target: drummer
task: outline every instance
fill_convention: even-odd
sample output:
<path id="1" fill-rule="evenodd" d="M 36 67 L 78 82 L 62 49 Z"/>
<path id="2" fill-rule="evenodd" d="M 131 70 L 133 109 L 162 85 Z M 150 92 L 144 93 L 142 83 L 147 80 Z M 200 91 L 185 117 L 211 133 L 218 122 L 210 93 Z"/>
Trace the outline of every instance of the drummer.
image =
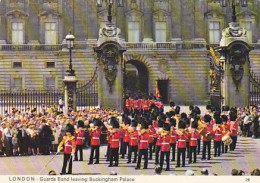
<path id="1" fill-rule="evenodd" d="M 206 114 L 204 117 L 204 121 L 206 125 L 207 133 L 205 135 L 204 134 L 202 139 L 203 141 L 203 147 L 202 156 L 202 160 L 205 160 L 206 158 L 206 148 L 208 151 L 208 156 L 207 160 L 210 160 L 211 156 L 210 158 L 211 150 L 211 141 L 213 134 L 214 134 L 212 125 L 210 123 L 212 119 L 210 115 Z"/>

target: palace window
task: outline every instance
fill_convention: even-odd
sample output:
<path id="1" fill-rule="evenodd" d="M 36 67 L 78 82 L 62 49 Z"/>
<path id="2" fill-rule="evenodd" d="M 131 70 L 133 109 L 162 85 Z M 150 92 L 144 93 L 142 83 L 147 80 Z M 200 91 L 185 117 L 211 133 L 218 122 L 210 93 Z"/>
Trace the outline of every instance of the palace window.
<path id="1" fill-rule="evenodd" d="M 252 21 L 248 21 L 250 20 L 246 21 L 241 21 L 241 27 L 245 28 L 247 32 L 247 35 L 246 33 L 249 42 L 252 43 L 252 33 L 253 25 Z"/>
<path id="2" fill-rule="evenodd" d="M 166 42 L 166 38 L 167 30 L 166 22 L 155 22 L 155 41 L 158 42 Z"/>
<path id="3" fill-rule="evenodd" d="M 57 34 L 56 23 L 54 22 L 46 22 L 45 25 L 45 44 L 51 45 L 56 44 L 57 44 Z"/>
<path id="4" fill-rule="evenodd" d="M 47 62 L 46 64 L 46 68 L 55 68 L 55 62 Z"/>
<path id="5" fill-rule="evenodd" d="M 47 90 L 52 90 L 56 88 L 55 85 L 55 78 L 53 77 L 46 77 L 45 82 L 45 86 Z"/>
<path id="6" fill-rule="evenodd" d="M 220 34 L 221 36 L 220 27 L 220 22 L 216 21 L 212 21 L 210 22 L 209 23 L 209 42 L 212 44 L 219 44 L 220 40 Z"/>
<path id="7" fill-rule="evenodd" d="M 12 22 L 12 44 L 24 44 L 24 28 L 23 23 L 19 22 Z"/>
<path id="8" fill-rule="evenodd" d="M 136 21 L 131 21 L 133 22 L 128 22 L 128 42 L 140 42 L 140 23 Z"/>
<path id="9" fill-rule="evenodd" d="M 13 62 L 13 68 L 22 68 L 22 62 Z"/>
<path id="10" fill-rule="evenodd" d="M 13 78 L 13 80 L 12 89 L 17 90 L 21 90 L 22 88 L 22 82 L 23 82 L 22 78 Z"/>

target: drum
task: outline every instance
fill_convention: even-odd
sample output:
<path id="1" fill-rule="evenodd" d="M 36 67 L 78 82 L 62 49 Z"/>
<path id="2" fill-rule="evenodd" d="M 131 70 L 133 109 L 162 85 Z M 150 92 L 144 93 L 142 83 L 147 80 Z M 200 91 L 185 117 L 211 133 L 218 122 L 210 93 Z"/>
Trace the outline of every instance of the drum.
<path id="1" fill-rule="evenodd" d="M 202 129 L 198 129 L 200 130 L 198 131 L 200 135 L 205 136 L 208 132 L 207 128 L 200 128 Z"/>
<path id="2" fill-rule="evenodd" d="M 223 143 L 228 146 L 229 145 L 232 143 L 232 140 L 230 136 L 228 135 L 230 134 L 227 134 L 223 136 L 222 139 Z"/>

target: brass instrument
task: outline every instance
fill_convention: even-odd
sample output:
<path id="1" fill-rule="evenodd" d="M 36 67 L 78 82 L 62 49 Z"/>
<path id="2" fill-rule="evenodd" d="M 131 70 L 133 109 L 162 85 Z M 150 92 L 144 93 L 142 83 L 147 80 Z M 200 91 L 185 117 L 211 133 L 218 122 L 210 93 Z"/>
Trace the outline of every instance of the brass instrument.
<path id="1" fill-rule="evenodd" d="M 183 136 L 183 134 L 185 130 L 186 129 L 178 129 L 177 132 L 177 134 L 181 136 L 182 134 Z"/>
<path id="2" fill-rule="evenodd" d="M 230 136 L 228 132 L 227 134 L 222 137 L 222 139 L 223 143 L 227 146 L 229 146 L 233 141 Z"/>
<path id="3" fill-rule="evenodd" d="M 138 134 L 141 135 L 145 133 L 145 132 L 149 133 L 149 129 L 142 129 L 141 132 L 140 130 Z"/>
<path id="4" fill-rule="evenodd" d="M 214 138 L 214 134 L 209 134 L 209 132 L 207 128 L 207 125 L 204 123 L 200 121 L 198 121 L 198 130 L 199 134 L 205 137 L 210 140 L 213 138 Z"/>
<path id="5" fill-rule="evenodd" d="M 162 136 L 168 135 L 169 133 L 169 131 L 167 131 L 163 129 L 162 128 L 161 132 L 160 132 Z"/>

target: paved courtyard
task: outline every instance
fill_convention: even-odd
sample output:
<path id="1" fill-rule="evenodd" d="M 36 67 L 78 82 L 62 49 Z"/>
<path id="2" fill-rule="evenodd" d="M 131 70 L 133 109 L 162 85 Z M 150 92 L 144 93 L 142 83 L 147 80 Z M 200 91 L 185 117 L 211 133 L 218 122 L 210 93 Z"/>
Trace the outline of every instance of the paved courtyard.
<path id="1" fill-rule="evenodd" d="M 210 173 L 215 173 L 219 175 L 230 175 L 230 173 L 233 168 L 240 169 L 246 172 L 246 175 L 249 175 L 250 171 L 256 168 L 260 168 L 260 160 L 259 156 L 260 152 L 260 139 L 256 139 L 241 137 L 238 138 L 237 148 L 234 152 L 230 152 L 226 154 L 223 154 L 219 157 L 214 157 L 210 160 L 201 160 L 201 153 L 198 157 L 198 162 L 195 164 L 188 165 L 182 168 L 174 168 L 177 162 L 171 162 L 170 169 L 171 167 L 171 171 L 163 172 L 163 175 L 171 174 L 178 175 L 184 175 L 186 170 L 190 169 L 194 170 L 196 175 L 199 175 L 202 168 L 207 168 Z M 0 175 L 38 175 L 40 174 L 45 175 L 51 170 L 55 170 L 58 174 L 61 170 L 63 155 L 61 154 L 55 157 L 43 170 L 43 168 L 50 159 L 52 159 L 53 155 L 45 156 L 35 156 L 13 157 L 0 157 Z M 88 148 L 84 150 L 84 162 L 73 162 L 73 174 L 78 175 L 108 175 L 111 171 L 115 171 L 120 175 L 154 175 L 154 160 L 149 160 L 148 169 L 144 170 L 135 170 L 136 164 L 126 164 L 127 159 L 120 159 L 119 163 L 119 167 L 108 167 L 108 162 L 105 161 L 104 155 L 106 151 L 106 146 L 101 146 L 100 164 L 96 165 L 87 165 L 90 151 Z"/>

